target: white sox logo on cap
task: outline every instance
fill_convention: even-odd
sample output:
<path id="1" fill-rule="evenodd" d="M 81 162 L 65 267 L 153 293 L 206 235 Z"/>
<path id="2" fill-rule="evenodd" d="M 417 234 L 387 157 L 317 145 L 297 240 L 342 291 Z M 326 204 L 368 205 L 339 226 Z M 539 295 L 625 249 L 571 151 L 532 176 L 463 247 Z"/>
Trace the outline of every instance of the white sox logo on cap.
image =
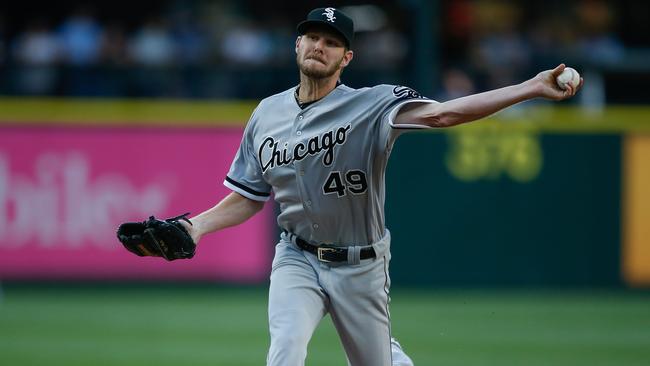
<path id="1" fill-rule="evenodd" d="M 329 7 L 327 8 L 325 8 L 325 12 L 323 13 L 322 14 L 326 16 L 328 21 L 334 23 L 334 22 L 336 18 L 334 15 L 335 8 Z"/>
<path id="2" fill-rule="evenodd" d="M 324 25 L 329 27 L 337 33 L 341 35 L 345 41 L 345 45 L 349 48 L 354 37 L 354 23 L 352 19 L 338 9 L 333 7 L 328 7 L 324 8 L 317 8 L 309 12 L 307 19 L 299 23 L 296 29 L 300 35 L 305 35 L 311 26 L 320 25 Z"/>

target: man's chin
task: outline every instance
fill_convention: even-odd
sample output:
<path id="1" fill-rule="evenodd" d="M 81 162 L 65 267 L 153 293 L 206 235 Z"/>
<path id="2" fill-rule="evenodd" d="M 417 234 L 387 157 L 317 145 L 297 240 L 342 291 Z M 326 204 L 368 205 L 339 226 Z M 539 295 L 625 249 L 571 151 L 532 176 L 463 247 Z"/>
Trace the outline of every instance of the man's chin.
<path id="1" fill-rule="evenodd" d="M 324 79 L 332 76 L 335 74 L 336 70 L 329 70 L 323 67 L 303 66 L 301 69 L 302 73 L 306 76 L 315 79 Z"/>

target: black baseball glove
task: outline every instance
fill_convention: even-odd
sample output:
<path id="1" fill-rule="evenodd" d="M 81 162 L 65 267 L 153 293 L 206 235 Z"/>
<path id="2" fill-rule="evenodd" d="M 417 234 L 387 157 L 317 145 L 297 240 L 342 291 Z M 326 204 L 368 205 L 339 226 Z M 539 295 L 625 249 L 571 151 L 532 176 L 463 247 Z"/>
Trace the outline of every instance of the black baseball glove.
<path id="1" fill-rule="evenodd" d="M 190 214 L 188 213 L 182 215 L 164 220 L 156 219 L 153 215 L 143 222 L 129 222 L 121 224 L 117 231 L 117 237 L 127 250 L 139 256 L 147 256 L 162 257 L 169 261 L 177 259 L 188 259 L 193 257 L 195 253 L 196 245 L 186 229 L 179 220 L 182 220 L 192 225 L 191 221 L 186 217 Z"/>

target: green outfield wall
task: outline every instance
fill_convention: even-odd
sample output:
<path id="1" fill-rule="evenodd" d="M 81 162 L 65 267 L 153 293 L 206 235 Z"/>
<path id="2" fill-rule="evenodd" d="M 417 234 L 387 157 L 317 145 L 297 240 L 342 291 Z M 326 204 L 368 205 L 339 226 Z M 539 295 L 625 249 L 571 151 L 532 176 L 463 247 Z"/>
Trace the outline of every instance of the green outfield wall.
<path id="1" fill-rule="evenodd" d="M 393 252 L 396 258 L 393 273 L 394 281 L 417 284 L 456 285 L 618 285 L 620 272 L 619 215 L 621 137 L 613 134 L 598 135 L 518 133 L 499 128 L 498 132 L 471 132 L 471 138 L 457 136 L 458 132 L 442 134 L 423 133 L 400 137 L 390 162 L 388 178 L 387 220 L 395 238 Z M 472 143 L 462 143 L 462 139 L 472 139 Z"/>
<path id="2" fill-rule="evenodd" d="M 386 207 L 387 223 L 393 235 L 392 279 L 395 283 L 424 286 L 650 286 L 650 162 L 650 107 L 610 107 L 600 110 L 583 110 L 563 104 L 554 107 L 545 104 L 520 106 L 477 123 L 449 129 L 404 134 L 397 142 L 388 166 Z M 206 128 L 243 127 L 255 105 L 254 101 L 186 102 L 182 101 L 38 99 L 0 98 L 0 129 L 24 124 L 37 128 L 75 125 L 89 127 L 167 127 Z"/>

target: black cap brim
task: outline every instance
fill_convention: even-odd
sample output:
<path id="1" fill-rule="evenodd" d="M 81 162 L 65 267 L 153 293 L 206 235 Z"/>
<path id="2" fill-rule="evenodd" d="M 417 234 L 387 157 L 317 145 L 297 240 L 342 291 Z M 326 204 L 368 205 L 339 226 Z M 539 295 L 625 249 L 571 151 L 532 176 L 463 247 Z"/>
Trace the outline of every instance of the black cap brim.
<path id="1" fill-rule="evenodd" d="M 322 20 L 305 20 L 298 24 L 297 30 L 300 35 L 304 35 L 308 31 L 310 27 L 317 26 L 324 26 L 331 30 L 338 35 L 344 40 L 346 47 L 350 48 L 351 43 L 351 39 L 350 39 L 344 34 L 330 23 L 330 22 Z"/>

